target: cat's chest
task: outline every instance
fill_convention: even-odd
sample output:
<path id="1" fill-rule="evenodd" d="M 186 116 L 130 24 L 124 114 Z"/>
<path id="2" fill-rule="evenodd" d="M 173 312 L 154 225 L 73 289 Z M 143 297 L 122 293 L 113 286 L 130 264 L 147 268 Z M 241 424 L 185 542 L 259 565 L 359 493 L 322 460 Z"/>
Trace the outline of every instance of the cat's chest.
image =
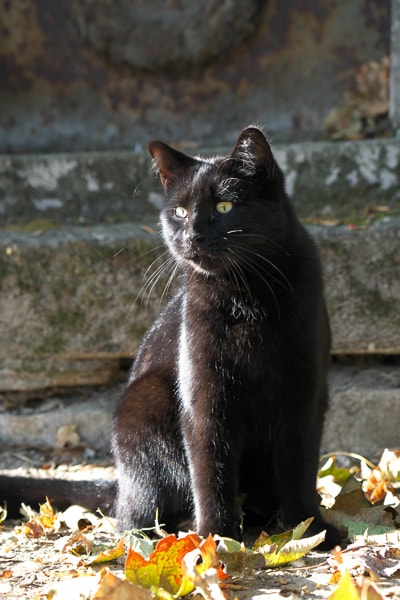
<path id="1" fill-rule="evenodd" d="M 244 309 L 236 306 L 234 311 L 224 307 L 213 307 L 205 311 L 192 309 L 188 306 L 183 319 L 180 340 L 181 351 L 189 361 L 203 367 L 224 371 L 228 368 L 245 371 L 249 365 L 253 365 L 261 359 L 265 353 L 265 346 L 268 342 L 268 327 L 265 318 L 257 318 L 258 314 L 249 316 Z"/>

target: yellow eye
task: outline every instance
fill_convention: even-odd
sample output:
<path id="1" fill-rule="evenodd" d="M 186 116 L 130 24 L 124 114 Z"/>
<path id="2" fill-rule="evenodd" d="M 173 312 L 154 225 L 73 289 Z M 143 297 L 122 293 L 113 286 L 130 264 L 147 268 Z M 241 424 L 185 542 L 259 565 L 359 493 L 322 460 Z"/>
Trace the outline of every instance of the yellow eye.
<path id="1" fill-rule="evenodd" d="M 216 209 L 218 213 L 223 214 L 230 212 L 233 207 L 233 203 L 228 201 L 221 201 L 216 204 Z"/>
<path id="2" fill-rule="evenodd" d="M 175 211 L 174 209 L 175 215 L 179 218 L 185 218 L 187 215 L 188 214 L 187 209 L 181 206 L 175 207 Z"/>

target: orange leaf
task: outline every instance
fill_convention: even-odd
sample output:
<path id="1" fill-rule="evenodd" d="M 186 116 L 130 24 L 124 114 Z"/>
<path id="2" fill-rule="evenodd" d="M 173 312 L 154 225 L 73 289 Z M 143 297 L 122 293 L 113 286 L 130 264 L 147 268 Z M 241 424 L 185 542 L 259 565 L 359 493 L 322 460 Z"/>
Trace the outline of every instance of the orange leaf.
<path id="1" fill-rule="evenodd" d="M 392 489 L 390 483 L 378 467 L 378 468 L 371 470 L 370 474 L 367 480 L 363 481 L 362 489 L 364 492 L 366 497 L 372 505 L 384 499 L 388 490 Z"/>
<path id="2" fill-rule="evenodd" d="M 186 554 L 182 561 L 182 568 L 183 576 L 180 588 L 176 593 L 176 596 L 184 596 L 193 591 L 195 587 L 203 586 L 207 586 L 206 578 L 211 580 L 218 586 L 218 580 L 229 578 L 228 574 L 224 572 L 216 550 L 216 542 L 210 534 L 206 539 L 202 541 L 199 547 Z"/>
<path id="3" fill-rule="evenodd" d="M 130 548 L 125 565 L 125 574 L 127 579 L 146 588 L 156 587 L 161 588 L 172 594 L 181 593 L 182 581 L 184 584 L 182 590 L 186 593 L 193 591 L 195 585 L 184 573 L 185 567 L 183 563 L 183 558 L 193 551 L 198 551 L 200 560 L 199 571 L 203 572 L 211 567 L 220 568 L 218 573 L 221 578 L 227 577 L 219 566 L 219 562 L 216 552 L 216 544 L 211 536 L 202 541 L 200 537 L 195 534 L 191 534 L 179 539 L 172 535 L 160 540 L 148 560 Z"/>
<path id="4" fill-rule="evenodd" d="M 56 523 L 56 517 L 52 506 L 48 498 L 46 498 L 46 502 L 40 505 L 40 511 L 38 515 L 31 518 L 29 522 L 26 524 L 23 532 L 27 535 L 32 535 L 36 538 L 45 535 L 46 530 L 52 530 Z"/>
<path id="5" fill-rule="evenodd" d="M 7 579 L 13 576 L 13 571 L 8 569 L 6 569 L 0 574 L 0 578 L 5 579 Z"/>
<path id="6" fill-rule="evenodd" d="M 194 534 L 190 534 L 178 540 L 173 534 L 160 540 L 148 560 L 144 559 L 141 555 L 134 551 L 130 547 L 125 565 L 126 575 L 128 580 L 148 588 L 152 586 L 161 587 L 171 593 L 176 593 L 180 587 L 183 575 L 181 565 L 183 557 L 189 552 L 200 546 L 200 538 Z"/>
<path id="7" fill-rule="evenodd" d="M 38 519 L 40 521 L 44 528 L 49 529 L 53 527 L 56 519 L 55 515 L 54 510 L 48 498 L 46 496 L 46 502 L 40 505 L 40 513 Z"/>

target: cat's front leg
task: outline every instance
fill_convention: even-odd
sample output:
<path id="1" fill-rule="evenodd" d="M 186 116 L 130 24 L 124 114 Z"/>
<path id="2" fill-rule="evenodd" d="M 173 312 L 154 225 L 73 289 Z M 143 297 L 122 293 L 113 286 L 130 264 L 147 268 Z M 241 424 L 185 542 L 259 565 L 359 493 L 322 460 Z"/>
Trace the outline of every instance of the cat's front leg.
<path id="1" fill-rule="evenodd" d="M 240 534 L 240 519 L 236 501 L 238 490 L 238 469 L 236 457 L 226 435 L 228 428 L 215 418 L 215 413 L 204 410 L 209 399 L 198 393 L 192 409 L 184 409 L 181 415 L 183 435 L 190 475 L 194 507 L 194 527 L 198 534 L 205 536 L 212 533 L 238 538 Z"/>
<path id="2" fill-rule="evenodd" d="M 240 518 L 236 500 L 238 492 L 238 454 L 236 446 L 237 437 L 232 430 L 232 422 L 228 408 L 228 399 L 227 387 L 222 380 L 221 373 L 217 373 L 208 354 L 198 348 L 193 340 L 189 345 L 183 329 L 181 338 L 179 368 L 179 387 L 181 403 L 181 428 L 189 471 L 194 507 L 194 527 L 199 534 L 205 536 L 212 533 L 234 537 L 239 537 Z"/>

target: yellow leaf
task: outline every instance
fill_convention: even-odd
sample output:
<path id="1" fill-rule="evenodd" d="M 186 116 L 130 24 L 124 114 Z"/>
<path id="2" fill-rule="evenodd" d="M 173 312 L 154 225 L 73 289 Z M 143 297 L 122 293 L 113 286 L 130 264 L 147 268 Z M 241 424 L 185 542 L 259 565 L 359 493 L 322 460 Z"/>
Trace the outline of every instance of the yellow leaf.
<path id="1" fill-rule="evenodd" d="M 343 570 L 339 583 L 334 592 L 330 595 L 328 600 L 360 600 L 360 595 L 357 588 L 354 583 L 352 578 L 350 574 L 347 570 Z"/>
<path id="2" fill-rule="evenodd" d="M 46 502 L 40 505 L 40 513 L 38 518 L 44 528 L 49 529 L 53 528 L 56 519 L 55 515 L 54 510 L 48 498 L 46 496 Z"/>
<path id="3" fill-rule="evenodd" d="M 1 523 L 6 520 L 7 516 L 7 508 L 5 504 L 4 506 L 0 506 L 0 523 Z"/>
<path id="4" fill-rule="evenodd" d="M 122 538 L 115 547 L 107 550 L 102 551 L 99 553 L 90 561 L 86 564 L 96 564 L 105 562 L 109 562 L 117 559 L 125 554 L 125 548 L 124 539 Z"/>
<path id="5" fill-rule="evenodd" d="M 384 600 L 385 597 L 379 589 L 369 580 L 359 576 L 355 582 L 352 578 L 348 570 L 344 569 L 341 574 L 340 580 L 334 592 L 329 596 L 328 600 Z"/>
<path id="6" fill-rule="evenodd" d="M 296 530 L 293 530 L 291 539 L 283 544 L 283 547 L 280 543 L 268 544 L 264 546 L 258 546 L 257 551 L 263 555 L 266 567 L 277 567 L 292 562 L 301 558 L 311 550 L 316 547 L 325 540 L 325 530 L 311 537 L 300 539 L 297 538 L 298 532 L 293 535 Z M 285 534 L 282 534 L 286 539 L 289 532 L 285 532 Z M 272 536 L 275 538 L 278 536 Z"/>

